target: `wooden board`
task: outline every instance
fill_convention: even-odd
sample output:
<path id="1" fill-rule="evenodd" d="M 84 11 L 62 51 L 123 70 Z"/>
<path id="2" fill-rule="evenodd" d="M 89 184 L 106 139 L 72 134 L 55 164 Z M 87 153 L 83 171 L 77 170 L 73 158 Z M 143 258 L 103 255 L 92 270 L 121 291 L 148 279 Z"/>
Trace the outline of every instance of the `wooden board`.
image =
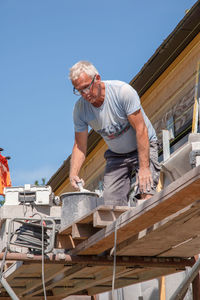
<path id="1" fill-rule="evenodd" d="M 72 279 L 77 276 L 80 276 L 80 271 L 83 277 L 87 278 L 87 274 L 88 275 L 86 271 L 87 269 L 87 267 L 79 265 L 75 265 L 70 267 L 66 270 L 64 269 L 53 277 L 52 280 L 45 280 L 45 286 L 47 291 L 51 290 L 53 287 L 57 285 L 65 287 L 64 289 L 65 293 L 65 295 L 67 291 L 71 291 L 72 287 L 73 287 L 73 283 L 71 279 Z M 40 285 L 29 291 L 28 295 L 34 296 L 39 294 L 42 293 L 43 289 L 42 283 L 40 281 Z M 23 295 L 26 296 L 27 294 L 27 290 Z M 83 290 L 80 287 L 79 291 Z"/>
<path id="2" fill-rule="evenodd" d="M 61 299 L 69 295 L 88 294 L 93 290 L 98 290 L 102 286 L 106 287 L 106 290 L 110 290 L 112 286 L 113 266 L 91 266 L 87 265 L 83 266 L 79 265 L 68 266 L 60 265 L 50 265 L 45 266 L 45 285 L 48 299 L 55 296 L 55 299 Z M 20 299 L 39 299 L 40 296 L 43 300 L 43 290 L 41 277 L 38 277 L 38 273 L 41 268 L 41 264 L 29 264 L 20 266 L 16 277 L 11 275 L 7 279 L 9 283 L 14 289 L 14 290 Z M 184 268 L 178 269 L 174 267 L 165 268 L 159 267 L 142 267 L 136 266 L 132 268 L 124 266 L 116 266 L 115 288 L 116 288 L 136 283 L 149 279 L 156 278 L 162 274 L 171 274 L 179 271 Z M 28 278 L 22 273 L 26 269 L 26 274 L 30 274 Z M 4 294 L 0 294 L 0 299 L 6 295 Z"/>
<path id="3" fill-rule="evenodd" d="M 44 276 L 45 278 L 45 286 L 48 298 L 54 295 L 56 299 L 61 299 L 69 295 L 88 294 L 88 290 L 101 286 L 105 286 L 109 290 L 113 275 L 113 262 L 112 258 L 106 258 L 110 265 L 94 264 L 97 258 L 90 257 L 91 264 L 89 261 L 89 257 L 83 256 L 84 259 L 78 263 L 73 262 L 73 256 L 71 262 L 61 260 L 60 263 L 45 262 Z M 122 285 L 124 286 L 140 282 L 144 280 L 155 278 L 160 274 L 171 274 L 177 271 L 185 270 L 185 266 L 191 265 L 189 260 L 165 258 L 139 258 L 131 259 L 132 262 L 128 262 L 127 257 L 120 258 L 120 260 L 117 260 L 116 271 L 116 288 Z M 31 261 L 27 261 L 14 263 L 10 270 L 5 272 L 6 279 L 10 285 L 14 290 L 20 299 L 34 299 L 38 297 L 43 297 L 43 288 L 41 275 L 42 269 L 41 262 L 35 260 L 35 262 Z M 1 291 L 0 298 L 5 297 L 7 292 L 2 288 Z"/>
<path id="4" fill-rule="evenodd" d="M 199 236 L 195 236 L 189 239 L 184 241 L 184 242 L 177 245 L 166 251 L 159 255 L 161 256 L 170 257 L 174 256 L 179 257 L 190 257 L 196 255 L 198 254 L 196 253 L 200 253 L 200 236 L 198 235 Z"/>
<path id="5" fill-rule="evenodd" d="M 59 296 L 70 295 L 70 293 L 77 293 L 80 289 L 81 288 L 86 290 L 92 287 L 96 284 L 100 285 L 104 284 L 105 285 L 108 281 L 109 287 L 111 282 L 112 287 L 112 280 L 113 268 L 109 267 L 110 268 L 105 268 L 95 273 L 95 281 L 89 280 L 85 280 L 73 281 L 73 287 L 70 292 L 70 289 L 65 295 L 62 290 L 57 290 L 59 289 L 55 287 L 53 290 L 56 296 L 61 295 Z M 123 281 L 123 277 L 124 278 L 126 282 L 127 275 L 129 278 L 129 282 L 135 283 L 135 280 L 138 280 L 141 269 L 137 269 L 132 271 L 128 270 L 124 267 L 117 267 L 116 278 L 118 280 L 122 278 Z"/>
<path id="6" fill-rule="evenodd" d="M 29 265 L 25 264 L 22 264 L 22 262 L 18 261 L 5 272 L 4 275 L 8 283 L 14 290 L 18 296 L 22 297 L 26 291 L 27 294 L 31 290 L 42 284 L 42 268 L 41 264 L 33 264 Z M 63 265 L 55 264 L 54 266 L 46 264 L 45 265 L 44 267 L 45 281 L 50 280 L 60 273 L 61 271 L 65 270 L 72 268 L 70 267 L 64 267 Z M 16 267 L 17 264 L 17 269 Z M 1 293 L 0 296 L 1 298 Z"/>
<path id="7" fill-rule="evenodd" d="M 200 198 L 200 165 L 187 173 L 160 192 L 155 195 L 150 199 L 136 208 L 133 208 L 119 216 L 116 222 L 114 222 L 98 232 L 85 241 L 79 244 L 75 249 L 71 250 L 71 254 L 99 254 L 106 250 L 111 249 L 114 244 L 114 235 L 116 225 L 117 227 L 117 239 L 119 244 L 143 230 L 150 227 L 191 204 Z"/>
<path id="8" fill-rule="evenodd" d="M 191 243 L 191 248 L 187 242 L 187 247 L 182 248 L 184 243 L 187 241 L 189 241 L 200 234 L 200 201 L 198 200 L 193 204 L 176 213 L 165 219 L 161 222 L 157 223 L 133 236 L 125 241 L 121 243 L 117 246 L 117 255 L 122 255 L 135 256 L 139 255 L 146 256 L 157 256 L 186 257 L 190 257 L 200 252 L 200 244 L 196 243 L 196 248 Z M 173 255 L 172 252 L 172 248 L 173 250 Z"/>
<path id="9" fill-rule="evenodd" d="M 148 269 L 144 271 L 144 270 L 137 273 L 131 274 L 131 273 L 126 276 L 124 276 L 120 278 L 116 278 L 115 283 L 115 288 L 119 288 L 138 283 L 156 278 L 158 278 L 162 275 L 166 275 L 173 274 L 179 272 L 175 269 L 167 270 L 163 270 L 159 269 Z M 112 283 L 113 282 L 109 281 L 102 284 L 98 284 L 88 289 L 88 294 L 90 295 L 94 295 L 100 293 L 101 293 L 112 290 Z"/>

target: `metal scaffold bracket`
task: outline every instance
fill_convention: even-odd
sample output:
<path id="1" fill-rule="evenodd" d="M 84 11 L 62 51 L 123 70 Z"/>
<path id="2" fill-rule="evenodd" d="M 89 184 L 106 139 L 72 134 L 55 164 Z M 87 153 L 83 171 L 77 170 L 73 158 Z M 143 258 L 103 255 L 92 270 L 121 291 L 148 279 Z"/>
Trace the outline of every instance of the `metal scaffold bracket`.
<path id="1" fill-rule="evenodd" d="M 5 289 L 11 298 L 11 299 L 15 300 L 19 300 L 19 299 L 13 290 L 7 282 L 5 278 L 3 276 L 0 278 L 0 282 L 1 284 Z"/>

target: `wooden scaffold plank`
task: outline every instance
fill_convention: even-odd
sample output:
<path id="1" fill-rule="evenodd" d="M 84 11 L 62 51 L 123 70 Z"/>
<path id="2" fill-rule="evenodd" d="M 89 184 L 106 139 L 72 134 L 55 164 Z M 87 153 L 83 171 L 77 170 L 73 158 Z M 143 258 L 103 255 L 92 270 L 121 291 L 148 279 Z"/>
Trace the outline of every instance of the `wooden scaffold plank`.
<path id="1" fill-rule="evenodd" d="M 198 225 L 200 221 L 200 201 L 198 200 L 193 204 L 159 222 L 124 241 L 117 246 L 117 255 L 130 255 L 159 256 L 182 257 L 190 257 L 199 252 L 200 250 L 200 242 L 198 245 L 196 242 L 196 247 L 188 242 L 187 247 L 183 247 L 185 243 L 192 240 L 200 234 L 200 228 Z M 175 253 L 170 252 L 176 249 Z"/>
<path id="2" fill-rule="evenodd" d="M 140 206 L 131 209 L 119 216 L 116 222 L 114 222 L 101 230 L 92 236 L 87 240 L 79 244 L 75 249 L 71 250 L 70 254 L 99 254 L 106 250 L 111 249 L 114 243 L 114 238 L 115 226 L 117 226 L 117 242 L 120 243 L 137 234 L 141 231 L 150 227 L 191 204 L 200 198 L 200 191 L 199 187 L 200 183 L 200 167 L 196 167 L 187 173 L 151 198 Z"/>

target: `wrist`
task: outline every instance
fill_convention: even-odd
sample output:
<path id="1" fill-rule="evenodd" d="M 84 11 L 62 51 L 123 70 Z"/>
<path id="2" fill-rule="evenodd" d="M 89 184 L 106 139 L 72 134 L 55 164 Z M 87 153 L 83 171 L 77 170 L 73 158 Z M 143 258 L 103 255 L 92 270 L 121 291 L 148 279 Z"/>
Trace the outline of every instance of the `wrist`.
<path id="1" fill-rule="evenodd" d="M 139 169 L 142 170 L 149 169 L 151 167 L 148 165 L 143 166 L 145 165 L 141 166 L 139 166 Z"/>
<path id="2" fill-rule="evenodd" d="M 71 174 L 69 177 L 70 182 L 73 183 L 71 182 L 76 181 L 77 175 L 75 175 Z"/>

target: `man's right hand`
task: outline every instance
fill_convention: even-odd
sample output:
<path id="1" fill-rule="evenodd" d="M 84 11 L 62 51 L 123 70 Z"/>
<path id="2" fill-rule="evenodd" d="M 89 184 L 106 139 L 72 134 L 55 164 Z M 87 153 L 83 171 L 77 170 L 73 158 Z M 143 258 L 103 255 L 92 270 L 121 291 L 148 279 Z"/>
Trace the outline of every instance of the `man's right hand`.
<path id="1" fill-rule="evenodd" d="M 81 180 L 77 175 L 73 175 L 71 176 L 70 177 L 70 182 L 73 188 L 74 186 L 75 189 L 79 189 L 78 185 L 77 184 L 78 182 L 82 182 L 82 186 L 84 186 L 84 182 L 82 178 Z"/>

